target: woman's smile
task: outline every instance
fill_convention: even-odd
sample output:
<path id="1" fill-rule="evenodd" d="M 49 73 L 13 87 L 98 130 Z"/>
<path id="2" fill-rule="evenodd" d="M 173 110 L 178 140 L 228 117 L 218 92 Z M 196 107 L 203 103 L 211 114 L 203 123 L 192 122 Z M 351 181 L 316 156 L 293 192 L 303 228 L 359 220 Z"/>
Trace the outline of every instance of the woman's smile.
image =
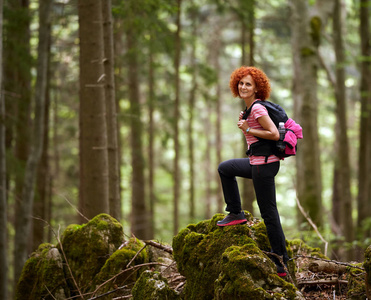
<path id="1" fill-rule="evenodd" d="M 247 75 L 240 80 L 238 86 L 239 94 L 240 98 L 245 99 L 243 100 L 251 99 L 255 99 L 256 87 L 255 83 L 251 75 Z"/>

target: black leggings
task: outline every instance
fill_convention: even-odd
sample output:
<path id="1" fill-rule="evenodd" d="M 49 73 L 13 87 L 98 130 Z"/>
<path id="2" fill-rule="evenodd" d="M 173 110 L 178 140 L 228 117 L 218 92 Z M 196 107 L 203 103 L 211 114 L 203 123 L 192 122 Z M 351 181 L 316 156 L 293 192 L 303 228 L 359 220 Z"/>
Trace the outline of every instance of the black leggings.
<path id="1" fill-rule="evenodd" d="M 279 162 L 261 165 L 251 165 L 249 158 L 241 158 L 239 159 L 233 159 L 222 162 L 219 166 L 218 170 L 221 180 L 223 191 L 225 201 L 227 205 L 226 210 L 233 213 L 239 213 L 241 210 L 241 201 L 236 176 L 252 179 L 259 209 L 267 229 L 268 236 L 273 252 L 283 257 L 285 263 L 288 259 L 286 248 L 285 237 L 282 228 L 279 215 L 276 204 L 275 177 L 279 170 L 280 166 Z"/>

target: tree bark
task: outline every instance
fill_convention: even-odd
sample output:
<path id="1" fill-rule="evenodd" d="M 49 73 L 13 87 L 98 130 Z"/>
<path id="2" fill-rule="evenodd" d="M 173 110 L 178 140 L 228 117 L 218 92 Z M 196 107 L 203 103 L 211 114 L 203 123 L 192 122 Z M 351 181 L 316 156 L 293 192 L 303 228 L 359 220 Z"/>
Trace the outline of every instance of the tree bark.
<path id="1" fill-rule="evenodd" d="M 104 53 L 103 38 L 102 9 L 101 0 L 79 0 L 78 4 L 79 24 L 80 50 L 80 174 L 79 207 L 83 215 L 90 219 L 101 213 L 109 213 L 108 188 L 108 164 L 107 141 L 106 113 L 104 84 L 105 80 L 103 62 Z"/>
<path id="2" fill-rule="evenodd" d="M 6 141 L 5 132 L 6 134 L 5 125 L 5 102 L 3 92 L 3 43 L 1 38 L 0 40 L 0 264 L 1 268 L 0 277 L 0 299 L 8 299 L 8 270 L 7 247 L 7 194 L 6 158 L 6 147 L 5 145 Z M 0 35 L 2 38 L 3 28 L 3 0 L 0 0 Z"/>
<path id="3" fill-rule="evenodd" d="M 317 16 L 310 17 L 309 14 L 307 1 L 303 0 L 290 0 L 292 15 L 291 19 L 292 37 L 293 61 L 293 91 L 295 115 L 296 121 L 301 124 L 304 134 L 304 138 L 300 143 L 299 150 L 296 156 L 297 172 L 297 191 L 298 197 L 304 208 L 317 226 L 321 226 L 323 222 L 322 217 L 321 179 L 320 158 L 317 118 L 318 113 L 317 106 L 318 102 L 317 95 L 317 62 L 316 49 L 319 44 L 321 25 L 321 19 Z M 302 216 L 298 213 L 300 223 L 305 222 Z"/>
<path id="4" fill-rule="evenodd" d="M 148 101 L 149 113 L 148 136 L 149 142 L 148 149 L 148 170 L 149 206 L 150 206 L 149 211 L 150 216 L 149 223 L 148 237 L 153 240 L 156 231 L 155 226 L 155 207 L 156 199 L 154 183 L 155 167 L 155 149 L 154 147 L 156 127 L 154 120 L 154 112 L 156 100 L 155 89 L 155 72 L 154 49 L 153 44 L 154 38 L 154 34 L 151 30 L 150 37 L 149 54 L 148 91 Z"/>
<path id="5" fill-rule="evenodd" d="M 127 57 L 128 61 L 128 75 L 130 110 L 130 122 L 131 132 L 130 136 L 131 146 L 132 170 L 132 195 L 131 230 L 134 235 L 139 238 L 144 239 L 147 237 L 148 227 L 148 217 L 145 198 L 144 158 L 143 149 L 143 125 L 141 121 L 141 110 L 139 90 L 138 73 L 139 70 L 137 52 L 138 48 L 136 37 L 136 33 L 132 24 L 132 20 L 128 20 L 126 31 L 128 53 Z M 137 13 L 135 10 L 135 0 L 130 0 L 128 4 L 129 15 L 135 16 Z"/>
<path id="6" fill-rule="evenodd" d="M 335 0 L 335 3 L 333 15 L 333 22 L 334 44 L 336 59 L 336 68 L 335 72 L 336 76 L 335 92 L 336 104 L 336 139 L 339 144 L 336 150 L 338 150 L 335 161 L 335 167 L 339 173 L 339 182 L 335 185 L 339 190 L 337 194 L 339 198 L 335 204 L 340 207 L 340 211 L 341 223 L 339 224 L 345 237 L 346 242 L 350 243 L 354 240 L 353 233 L 354 229 L 352 215 L 350 212 L 352 211 L 352 200 L 350 188 L 350 173 L 349 150 L 349 145 L 347 131 L 347 116 L 345 80 L 345 57 L 344 53 L 343 32 L 341 0 Z M 352 248 L 347 251 L 347 260 L 352 260 Z"/>
<path id="7" fill-rule="evenodd" d="M 105 75 L 105 87 L 106 109 L 107 136 L 108 150 L 109 191 L 109 207 L 110 215 L 120 221 L 121 219 L 121 208 L 120 185 L 119 166 L 120 168 L 119 157 L 118 136 L 117 129 L 118 127 L 117 120 L 115 88 L 114 71 L 114 53 L 113 30 L 111 0 L 102 1 L 104 26 L 103 25 L 104 33 L 104 51 L 105 57 L 104 61 Z"/>
<path id="8" fill-rule="evenodd" d="M 49 84 L 51 75 L 48 67 L 47 74 L 47 80 L 45 96 L 45 108 L 44 115 L 43 136 L 44 134 L 43 141 L 42 152 L 40 161 L 37 172 L 36 192 L 34 201 L 33 212 L 33 216 L 42 220 L 34 219 L 32 221 L 32 228 L 33 234 L 31 251 L 35 251 L 40 244 L 44 242 L 44 235 L 45 221 L 47 221 L 47 210 L 49 197 L 49 190 L 51 178 L 49 163 L 49 157 L 48 153 L 49 145 L 49 140 L 48 136 L 49 130 L 49 113 L 50 103 Z M 49 34 L 48 49 L 48 59 L 50 56 L 50 36 Z M 47 64 L 50 65 L 50 59 Z"/>
<path id="9" fill-rule="evenodd" d="M 358 188 L 357 209 L 358 213 L 357 224 L 358 234 L 357 239 L 362 240 L 370 236 L 370 232 L 363 230 L 363 223 L 371 214 L 371 206 L 370 202 L 371 194 L 370 174 L 371 170 L 371 89 L 371 63 L 368 59 L 371 55 L 369 10 L 371 3 L 367 0 L 360 0 L 360 26 L 359 30 L 361 42 L 361 51 L 362 59 L 360 65 L 361 70 L 360 91 L 361 102 L 360 115 L 360 127 L 359 131 L 360 141 L 359 151 L 358 172 Z M 363 249 L 359 253 L 359 258 L 363 257 Z"/>
<path id="10" fill-rule="evenodd" d="M 50 32 L 49 28 L 51 1 L 41 1 L 39 8 L 39 38 L 38 53 L 37 72 L 35 96 L 35 115 L 31 151 L 27 161 L 24 182 L 24 186 L 22 196 L 22 204 L 17 218 L 19 221 L 15 236 L 15 248 L 14 255 L 15 259 L 14 268 L 14 276 L 15 282 L 17 282 L 22 270 L 24 264 L 27 258 L 27 245 L 29 240 L 31 220 L 30 212 L 32 212 L 34 192 L 34 187 L 38 163 L 42 152 L 43 140 L 44 115 L 45 111 L 45 94 L 47 78 L 48 52 L 48 43 Z"/>
<path id="11" fill-rule="evenodd" d="M 174 116 L 174 151 L 175 155 L 174 159 L 173 178 L 173 206 L 173 218 L 174 226 L 173 231 L 174 235 L 178 233 L 179 223 L 179 209 L 180 181 L 179 156 L 180 156 L 179 133 L 180 102 L 180 81 L 179 70 L 180 66 L 181 44 L 181 24 L 180 20 L 181 12 L 181 0 L 177 0 L 177 13 L 176 22 L 177 30 L 175 36 L 175 55 L 174 59 L 175 77 L 175 93 Z"/>
<path id="12" fill-rule="evenodd" d="M 195 171 L 194 165 L 195 161 L 194 140 L 194 110 L 197 90 L 198 86 L 197 81 L 197 65 L 196 61 L 197 39 L 198 30 L 197 13 L 196 8 L 193 8 L 191 13 L 192 25 L 192 33 L 193 39 L 191 43 L 191 53 L 190 64 L 192 72 L 191 77 L 192 75 L 191 87 L 189 95 L 188 106 L 188 112 L 189 110 L 188 119 L 188 153 L 189 175 L 189 218 L 192 223 L 195 219 Z"/>
<path id="13" fill-rule="evenodd" d="M 255 17 L 255 0 L 250 0 L 246 8 L 248 13 L 248 19 L 244 18 L 241 18 L 241 47 L 242 51 L 241 60 L 241 65 L 245 65 L 254 66 L 254 52 L 255 44 L 254 39 Z M 254 214 L 253 207 L 253 201 L 255 200 L 255 196 L 253 184 L 251 179 L 242 179 L 243 184 L 242 191 L 242 209 L 248 211 L 252 214 Z M 246 144 L 246 139 L 244 135 L 242 135 L 243 146 L 242 151 L 245 152 L 247 147 Z M 246 46 L 247 42 L 249 47 L 248 60 L 246 53 Z M 246 106 L 242 100 L 242 110 L 244 110 Z"/>

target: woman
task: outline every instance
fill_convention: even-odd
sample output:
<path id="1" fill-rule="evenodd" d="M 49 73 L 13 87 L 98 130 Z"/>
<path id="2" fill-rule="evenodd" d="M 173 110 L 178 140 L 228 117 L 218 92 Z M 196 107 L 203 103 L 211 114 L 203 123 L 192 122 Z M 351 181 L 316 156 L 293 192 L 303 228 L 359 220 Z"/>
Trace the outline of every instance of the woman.
<path id="1" fill-rule="evenodd" d="M 282 228 L 276 204 L 275 177 L 279 170 L 280 164 L 280 158 L 274 155 L 268 157 L 251 155 L 247 158 L 233 159 L 222 162 L 219 166 L 218 170 L 221 180 L 225 202 L 227 203 L 226 211 L 231 212 L 225 218 L 217 223 L 218 226 L 226 226 L 247 223 L 244 213 L 241 209 L 241 202 L 237 183 L 236 176 L 252 179 L 259 209 L 267 229 L 268 237 L 272 248 L 272 252 L 282 257 L 285 264 L 287 263 L 288 257 L 286 249 L 285 238 Z M 257 68 L 243 66 L 233 72 L 230 79 L 230 88 L 234 96 L 243 99 L 248 110 L 255 101 L 260 100 L 264 101 L 269 98 L 270 92 L 270 86 L 269 81 L 264 72 Z M 243 112 L 240 113 L 239 120 L 236 125 L 243 131 L 249 148 L 254 143 L 258 141 L 257 137 L 275 141 L 279 139 L 279 133 L 277 128 L 269 116 L 266 108 L 262 105 L 258 103 L 252 106 L 251 111 L 246 120 L 242 119 Z M 272 259 L 276 263 L 278 275 L 282 276 L 286 276 L 285 269 L 276 258 Z"/>

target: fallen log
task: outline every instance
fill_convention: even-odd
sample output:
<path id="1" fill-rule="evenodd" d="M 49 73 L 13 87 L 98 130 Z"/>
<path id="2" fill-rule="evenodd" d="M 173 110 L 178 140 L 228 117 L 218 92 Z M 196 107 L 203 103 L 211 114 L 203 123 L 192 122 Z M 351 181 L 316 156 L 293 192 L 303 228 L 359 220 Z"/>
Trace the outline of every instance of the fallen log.
<path id="1" fill-rule="evenodd" d="M 341 265 L 333 262 L 325 261 L 313 261 L 315 262 L 311 262 L 308 267 L 311 272 L 318 273 L 323 272 L 329 274 L 342 274 L 346 272 L 346 268 L 348 268 L 344 265 Z"/>

